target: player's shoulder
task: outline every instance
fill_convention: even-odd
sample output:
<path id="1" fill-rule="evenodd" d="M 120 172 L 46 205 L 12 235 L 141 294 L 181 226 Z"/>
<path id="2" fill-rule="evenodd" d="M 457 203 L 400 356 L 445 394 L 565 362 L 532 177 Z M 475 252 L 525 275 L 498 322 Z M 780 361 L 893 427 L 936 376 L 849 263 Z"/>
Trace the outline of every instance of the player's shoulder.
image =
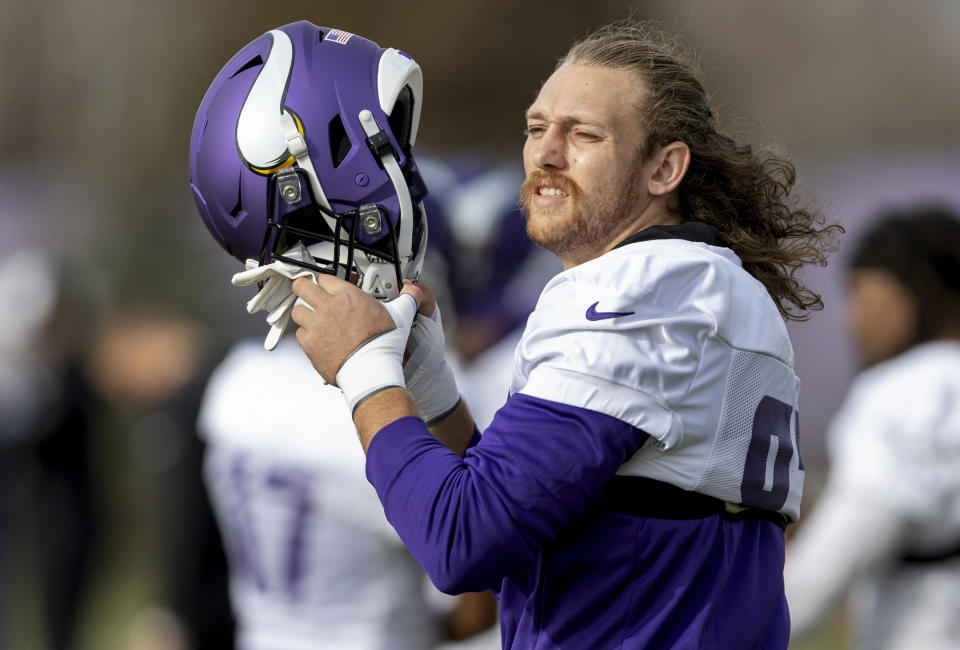
<path id="1" fill-rule="evenodd" d="M 960 375 L 956 372 L 960 358 L 960 341 L 950 340 L 940 340 L 919 344 L 888 361 L 877 366 L 876 371 L 877 381 L 889 382 L 906 381 L 913 382 L 923 376 L 931 381 L 939 381 L 943 378 L 960 381 Z"/>
<path id="2" fill-rule="evenodd" d="M 738 257 L 729 248 L 683 239 L 655 239 L 631 243 L 556 275 L 545 288 L 537 307 L 540 319 L 552 327 L 569 319 L 575 326 L 585 318 L 591 322 L 591 328 L 605 325 L 622 328 L 632 322 L 659 321 L 698 328 L 698 337 L 711 336 L 725 342 L 733 348 L 763 353 L 777 358 L 793 367 L 793 352 L 785 325 L 773 300 L 762 284 L 744 270 Z M 616 321 L 613 314 L 624 316 Z"/>
<path id="3" fill-rule="evenodd" d="M 582 293 L 590 293 L 637 304 L 639 308 L 652 312 L 658 310 L 697 309 L 721 315 L 732 293 L 743 294 L 745 298 L 763 299 L 767 292 L 742 267 L 739 259 L 731 249 L 678 239 L 635 242 L 613 250 L 599 257 L 567 270 L 554 277 L 544 290 L 546 300 L 562 303 Z"/>
<path id="4" fill-rule="evenodd" d="M 957 493 L 960 455 L 960 378 L 955 368 L 960 367 L 960 342 L 941 341 L 918 345 L 894 358 L 865 370 L 855 379 L 842 406 L 832 419 L 827 434 L 828 447 L 837 484 L 847 489 L 869 489 L 873 495 L 881 495 L 912 516 L 942 517 L 942 511 L 930 511 L 940 498 Z"/>
<path id="5" fill-rule="evenodd" d="M 257 349 L 257 343 L 252 339 L 244 339 L 232 345 L 221 360 L 215 367 L 209 378 L 206 391 L 209 400 L 211 396 L 234 385 L 238 386 L 244 383 L 239 379 L 250 368 L 256 371 L 260 352 L 265 352 L 261 343 L 259 353 Z"/>
<path id="6" fill-rule="evenodd" d="M 208 434 L 217 433 L 234 436 L 243 431 L 255 432 L 272 430 L 282 422 L 295 426 L 295 413 L 301 412 L 299 404 L 309 404 L 312 409 L 304 409 L 303 413 L 339 413 L 342 408 L 342 399 L 339 390 L 326 384 L 313 368 L 310 362 L 292 338 L 287 337 L 272 351 L 264 350 L 261 339 L 244 340 L 234 345 L 213 371 L 206 387 L 199 421 L 202 429 Z"/>
<path id="7" fill-rule="evenodd" d="M 910 403 L 916 405 L 938 399 L 946 393 L 952 394 L 960 405 L 960 373 L 956 372 L 960 365 L 960 341 L 941 340 L 919 344 L 895 357 L 870 368 L 857 377 L 850 393 L 872 403 L 870 408 L 882 410 L 884 405 L 891 409 L 898 404 Z"/>
<path id="8" fill-rule="evenodd" d="M 704 243 L 679 239 L 655 239 L 631 243 L 614 249 L 594 259 L 567 270 L 556 276 L 551 284 L 561 285 L 573 283 L 594 286 L 601 289 L 633 294 L 641 294 L 658 292 L 664 281 L 674 280 L 683 281 L 707 274 L 718 274 L 735 279 L 744 273 L 738 257 L 729 249 Z"/>
<path id="9" fill-rule="evenodd" d="M 284 384 L 287 377 L 294 379 L 310 372 L 311 364 L 292 338 L 286 337 L 271 351 L 265 350 L 261 338 L 250 338 L 239 341 L 230 348 L 211 376 L 210 386 L 223 386 L 238 390 L 247 387 L 261 392 L 265 387 L 254 379 L 258 377 L 272 377 Z"/>
<path id="10" fill-rule="evenodd" d="M 960 365 L 960 341 L 937 341 L 918 345 L 892 359 L 876 365 L 862 372 L 854 381 L 843 405 L 832 421 L 829 436 L 833 453 L 858 453 L 861 448 L 876 446 L 898 449 L 900 455 L 940 453 L 934 450 L 957 449 L 960 444 L 960 374 L 955 371 Z"/>

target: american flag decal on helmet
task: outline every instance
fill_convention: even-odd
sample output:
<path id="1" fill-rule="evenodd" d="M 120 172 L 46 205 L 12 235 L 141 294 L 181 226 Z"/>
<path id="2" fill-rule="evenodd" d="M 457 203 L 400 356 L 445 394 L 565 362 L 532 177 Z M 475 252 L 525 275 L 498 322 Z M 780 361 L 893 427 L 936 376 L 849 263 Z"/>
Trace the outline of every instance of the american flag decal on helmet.
<path id="1" fill-rule="evenodd" d="M 332 41 L 336 42 L 340 44 L 346 44 L 353 34 L 339 30 L 335 29 L 331 29 L 326 35 L 324 40 Z"/>

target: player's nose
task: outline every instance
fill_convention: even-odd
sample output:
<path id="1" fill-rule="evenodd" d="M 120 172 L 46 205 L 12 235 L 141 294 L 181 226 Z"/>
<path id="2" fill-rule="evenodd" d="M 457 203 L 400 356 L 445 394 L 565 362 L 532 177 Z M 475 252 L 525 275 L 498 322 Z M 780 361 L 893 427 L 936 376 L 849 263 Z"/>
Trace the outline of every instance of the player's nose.
<path id="1" fill-rule="evenodd" d="M 561 129 L 556 125 L 550 125 L 539 137 L 528 139 L 525 148 L 525 156 L 532 165 L 528 165 L 539 169 L 552 171 L 565 169 L 567 165 L 565 146 L 566 142 Z"/>

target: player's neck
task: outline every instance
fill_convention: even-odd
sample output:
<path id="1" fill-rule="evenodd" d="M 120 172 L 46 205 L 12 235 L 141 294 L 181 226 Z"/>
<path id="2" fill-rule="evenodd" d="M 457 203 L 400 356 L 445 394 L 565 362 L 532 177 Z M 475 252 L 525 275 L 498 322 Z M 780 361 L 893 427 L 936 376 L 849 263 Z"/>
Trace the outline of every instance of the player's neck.
<path id="1" fill-rule="evenodd" d="M 567 270 L 585 262 L 597 258 L 615 248 L 620 242 L 634 234 L 652 226 L 665 225 L 677 225 L 683 222 L 679 214 L 669 211 L 666 197 L 653 197 L 644 210 L 631 219 L 627 220 L 604 245 L 591 253 L 574 258 L 561 259 L 563 270 Z"/>

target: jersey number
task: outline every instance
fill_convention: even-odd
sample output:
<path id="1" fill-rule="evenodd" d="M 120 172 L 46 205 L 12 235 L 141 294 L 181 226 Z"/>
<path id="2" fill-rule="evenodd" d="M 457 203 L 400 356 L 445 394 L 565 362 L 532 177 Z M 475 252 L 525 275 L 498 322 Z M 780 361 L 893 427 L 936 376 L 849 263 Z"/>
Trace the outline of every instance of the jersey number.
<path id="1" fill-rule="evenodd" d="M 790 405 L 766 395 L 760 402 L 754 414 L 751 439 L 746 458 L 741 486 L 741 504 L 753 507 L 776 511 L 783 507 L 789 494 L 790 464 L 794 451 L 798 454 L 799 469 L 803 470 L 803 463 L 799 453 L 799 447 L 795 450 L 790 426 L 794 411 Z"/>
<path id="2" fill-rule="evenodd" d="M 314 509 L 310 491 L 311 477 L 301 471 L 277 468 L 263 474 L 248 471 L 245 455 L 239 454 L 234 458 L 230 468 L 230 475 L 236 497 L 231 524 L 235 529 L 229 537 L 233 544 L 234 557 L 240 574 L 262 591 L 280 589 L 292 600 L 297 600 L 300 595 L 300 581 L 304 571 L 303 562 L 305 555 L 304 534 Z M 271 533 L 271 537 L 279 537 L 279 544 L 272 545 L 278 557 L 266 558 L 268 540 L 258 537 L 252 511 L 254 494 L 256 498 L 269 500 L 272 511 L 286 513 L 287 524 L 283 530 Z"/>

